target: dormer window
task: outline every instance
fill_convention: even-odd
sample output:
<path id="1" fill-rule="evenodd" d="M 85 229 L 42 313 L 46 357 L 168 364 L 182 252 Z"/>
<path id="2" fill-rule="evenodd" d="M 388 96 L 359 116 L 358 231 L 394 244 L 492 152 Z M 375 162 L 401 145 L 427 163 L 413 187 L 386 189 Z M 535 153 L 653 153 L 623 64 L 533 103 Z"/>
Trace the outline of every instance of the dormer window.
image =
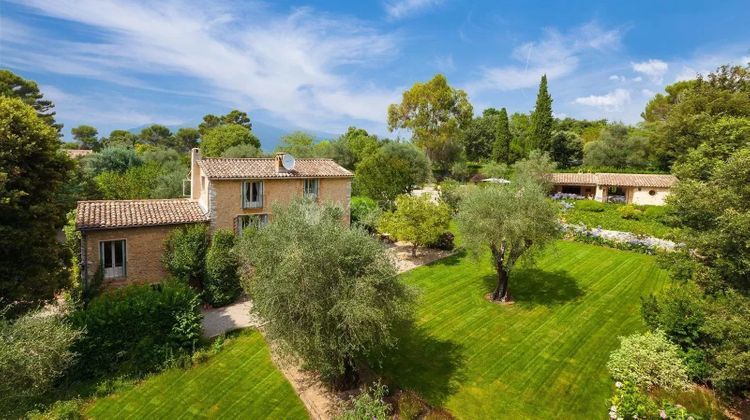
<path id="1" fill-rule="evenodd" d="M 304 197 L 314 200 L 317 200 L 319 191 L 319 179 L 304 179 Z"/>
<path id="2" fill-rule="evenodd" d="M 242 208 L 263 208 L 263 181 L 244 181 L 242 184 Z"/>

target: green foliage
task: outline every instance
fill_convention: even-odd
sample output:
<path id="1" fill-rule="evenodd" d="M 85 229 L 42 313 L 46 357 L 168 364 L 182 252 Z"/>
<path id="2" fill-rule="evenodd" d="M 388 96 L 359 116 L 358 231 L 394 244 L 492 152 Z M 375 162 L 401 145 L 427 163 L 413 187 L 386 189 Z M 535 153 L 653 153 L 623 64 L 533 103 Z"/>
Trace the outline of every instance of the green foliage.
<path id="1" fill-rule="evenodd" d="M 411 130 L 412 136 L 412 141 L 419 147 L 423 149 L 431 160 L 445 169 L 454 161 L 456 152 L 459 148 L 457 143 L 460 137 L 460 131 L 470 123 L 473 112 L 473 108 L 465 91 L 451 87 L 443 74 L 437 74 L 434 78 L 425 83 L 416 83 L 408 90 L 403 93 L 401 104 L 391 104 L 388 109 L 388 130 L 403 129 Z"/>
<path id="2" fill-rule="evenodd" d="M 382 232 L 387 232 L 398 240 L 412 242 L 412 255 L 415 256 L 418 247 L 437 242 L 441 234 L 447 230 L 451 217 L 450 207 L 442 202 L 433 203 L 428 193 L 418 197 L 407 195 L 398 196 L 395 201 L 396 210 L 383 214 L 379 228 Z"/>
<path id="3" fill-rule="evenodd" d="M 143 159 L 131 148 L 120 146 L 108 146 L 98 152 L 83 158 L 86 170 L 92 177 L 104 172 L 115 172 L 119 174 L 123 174 L 130 168 L 139 166 L 143 164 Z"/>
<path id="4" fill-rule="evenodd" d="M 666 419 L 685 420 L 700 419 L 701 417 L 688 412 L 684 406 L 663 400 L 658 404 L 638 387 L 630 382 L 618 382 L 616 386 L 615 392 L 611 399 L 611 405 L 609 415 L 611 419 L 625 418 L 642 419 Z"/>
<path id="5" fill-rule="evenodd" d="M 203 121 L 199 125 L 198 130 L 201 135 L 202 136 L 212 129 L 222 125 L 237 125 L 245 128 L 250 131 L 252 130 L 252 125 L 249 116 L 244 112 L 235 109 L 225 115 L 217 116 L 212 114 L 208 114 L 203 117 Z"/>
<path id="6" fill-rule="evenodd" d="M 98 150 L 101 146 L 98 137 L 98 131 L 95 127 L 87 125 L 81 125 L 71 129 L 71 133 L 73 137 L 78 143 L 80 148 L 85 149 L 94 150 Z"/>
<path id="7" fill-rule="evenodd" d="M 506 185 L 491 185 L 471 191 L 461 201 L 457 218 L 458 227 L 465 247 L 477 256 L 489 249 L 492 253 L 492 262 L 498 276 L 497 286 L 492 296 L 493 300 L 510 300 L 508 289 L 508 278 L 518 261 L 523 258 L 529 262 L 549 243 L 558 236 L 558 226 L 555 206 L 546 197 L 543 187 L 528 176 L 524 178 L 517 177 L 513 183 Z"/>
<path id="8" fill-rule="evenodd" d="M 79 398 L 75 398 L 70 400 L 63 400 L 57 401 L 50 406 L 46 411 L 42 412 L 34 410 L 25 414 L 25 418 L 28 420 L 82 420 L 85 418 L 81 413 L 85 402 Z"/>
<path id="9" fill-rule="evenodd" d="M 378 382 L 364 388 L 359 395 L 350 399 L 348 407 L 338 416 L 337 420 L 386 420 L 390 418 L 391 406 L 383 400 L 388 391 L 387 387 Z"/>
<path id="10" fill-rule="evenodd" d="M 599 201 L 593 200 L 579 200 L 575 202 L 574 206 L 576 210 L 584 211 L 589 212 L 603 212 L 606 207 L 605 203 Z"/>
<path id="11" fill-rule="evenodd" d="M 634 132 L 624 125 L 620 124 L 613 124 L 602 130 L 600 136 L 597 140 L 586 143 L 583 152 L 583 162 L 588 167 L 639 168 L 645 168 L 651 165 L 649 160 L 650 148 L 648 139 Z"/>
<path id="12" fill-rule="evenodd" d="M 177 354 L 193 350 L 200 336 L 201 324 L 200 300 L 197 294 L 188 286 L 180 282 L 169 281 L 156 286 L 134 284 L 104 294 L 92 300 L 86 308 L 77 310 L 70 316 L 72 324 L 79 328 L 85 328 L 87 334 L 73 346 L 83 362 L 78 364 L 75 374 L 83 379 L 108 373 L 140 374 L 156 370 Z"/>
<path id="13" fill-rule="evenodd" d="M 408 193 L 417 185 L 427 182 L 431 176 L 430 162 L 424 153 L 411 143 L 387 143 L 374 154 L 367 157 L 358 165 L 353 186 L 357 194 L 367 196 L 383 204 L 390 204 L 399 194 Z"/>
<path id="14" fill-rule="evenodd" d="M 209 242 L 208 229 L 206 225 L 202 224 L 195 224 L 182 227 L 173 230 L 165 242 L 165 250 L 162 261 L 167 271 L 176 279 L 187 284 L 197 286 L 202 284 L 205 276 L 204 264 Z"/>
<path id="15" fill-rule="evenodd" d="M 527 157 L 531 149 L 530 144 L 531 119 L 529 115 L 520 113 L 515 113 L 510 116 L 509 123 L 509 127 L 512 134 L 512 138 L 510 146 L 510 157 L 509 162 L 513 162 Z"/>
<path id="16" fill-rule="evenodd" d="M 22 402 L 38 397 L 50 389 L 59 378 L 63 376 L 75 360 L 76 355 L 71 346 L 82 336 L 82 330 L 71 325 L 57 316 L 33 312 L 28 313 L 13 321 L 0 317 L 0 375 L 4 378 L 0 382 L 0 412 L 6 413 Z"/>
<path id="17" fill-rule="evenodd" d="M 276 152 L 281 152 L 288 153 L 296 157 L 307 158 L 316 157 L 315 140 L 311 134 L 301 131 L 297 131 L 281 137 L 280 144 L 276 147 Z"/>
<path id="18" fill-rule="evenodd" d="M 174 145 L 174 138 L 172 132 L 165 126 L 157 124 L 153 124 L 142 129 L 138 136 L 138 141 L 146 145 L 164 147 L 170 147 Z"/>
<path id="19" fill-rule="evenodd" d="M 484 111 L 482 116 L 474 117 L 466 126 L 462 131 L 462 141 L 466 158 L 472 161 L 487 160 L 493 155 L 493 150 L 497 135 L 498 127 L 501 124 L 499 112 L 493 108 L 489 108 Z M 498 153 L 502 153 L 502 145 L 499 145 Z M 507 112 L 506 115 L 506 129 L 507 127 Z"/>
<path id="20" fill-rule="evenodd" d="M 198 143 L 200 139 L 201 135 L 198 129 L 192 128 L 179 128 L 174 137 L 174 145 L 178 150 L 182 152 L 186 152 L 190 150 L 195 147 L 198 147 Z"/>
<path id="21" fill-rule="evenodd" d="M 234 124 L 223 124 L 209 130 L 203 135 L 201 142 L 201 150 L 204 156 L 209 157 L 219 157 L 227 150 L 234 146 L 243 145 L 250 145 L 260 149 L 260 141 L 248 128 Z"/>
<path id="22" fill-rule="evenodd" d="M 331 143 L 331 150 L 330 157 L 334 159 L 338 164 L 350 170 L 354 170 L 359 162 L 367 157 L 376 153 L 380 145 L 379 141 L 376 136 L 368 134 L 366 130 L 353 127 L 349 127 L 347 132 Z"/>
<path id="23" fill-rule="evenodd" d="M 377 229 L 382 215 L 382 211 L 375 200 L 368 197 L 358 196 L 351 197 L 350 209 L 351 223 L 356 226 L 361 226 L 369 232 L 374 233 Z"/>
<path id="24" fill-rule="evenodd" d="M 100 170 L 105 170 L 99 173 L 93 178 L 104 199 L 134 199 L 157 198 L 173 198 L 182 196 L 182 182 L 187 176 L 188 168 L 183 162 L 179 153 L 173 149 L 151 148 L 140 156 L 130 149 L 122 148 L 107 148 L 100 154 L 92 156 L 87 167 L 92 174 Z"/>
<path id="25" fill-rule="evenodd" d="M 278 343 L 282 353 L 300 357 L 306 368 L 319 372 L 323 378 L 340 386 L 349 386 L 356 378 L 356 370 L 363 357 L 376 361 L 382 358 L 381 351 L 396 344 L 392 331 L 397 321 L 409 315 L 413 298 L 412 292 L 396 276 L 396 269 L 382 245 L 363 230 L 343 226 L 337 208 L 301 201 L 293 201 L 285 208 L 278 206 L 273 209 L 274 221 L 251 235 L 243 235 L 237 247 L 244 273 L 250 274 L 244 283 L 254 302 L 254 310 L 267 322 L 264 327 L 268 337 Z"/>
<path id="26" fill-rule="evenodd" d="M 527 158 L 517 161 L 513 166 L 513 177 L 514 182 L 519 182 L 532 181 L 540 186 L 545 194 L 552 190 L 552 184 L 549 173 L 554 172 L 556 165 L 550 158 L 548 154 L 539 150 L 532 150 L 529 154 Z"/>
<path id="27" fill-rule="evenodd" d="M 440 200 L 450 208 L 452 213 L 457 213 L 462 196 L 462 186 L 458 181 L 447 179 L 439 184 L 438 191 Z"/>
<path id="28" fill-rule="evenodd" d="M 104 145 L 107 147 L 121 147 L 134 148 L 138 138 L 135 134 L 125 130 L 113 130 L 110 134 L 108 138 L 103 140 Z"/>
<path id="29" fill-rule="evenodd" d="M 619 208 L 618 207 L 618 212 L 623 219 L 638 220 L 642 217 L 643 211 L 637 208 L 633 205 L 625 205 Z"/>
<path id="30" fill-rule="evenodd" d="M 31 106 L 36 112 L 39 118 L 59 132 L 62 128 L 62 124 L 57 124 L 54 118 L 55 116 L 54 105 L 51 100 L 44 99 L 36 82 L 24 79 L 7 69 L 0 69 L 0 96 L 11 98 L 17 98 L 27 105 Z"/>
<path id="31" fill-rule="evenodd" d="M 550 147 L 550 158 L 561 168 L 569 168 L 573 166 L 577 166 L 582 163 L 583 153 L 583 144 L 580 138 L 574 132 L 558 131 L 552 135 Z"/>
<path id="32" fill-rule="evenodd" d="M 514 160 L 511 151 L 511 145 L 513 141 L 513 137 L 510 129 L 510 125 L 507 112 L 505 108 L 501 108 L 497 118 L 494 135 L 494 141 L 492 147 L 492 160 L 496 162 L 512 163 Z"/>
<path id="33" fill-rule="evenodd" d="M 221 155 L 221 157 L 234 158 L 248 158 L 261 157 L 261 153 L 260 149 L 255 146 L 251 144 L 240 144 L 227 148 Z"/>
<path id="34" fill-rule="evenodd" d="M 65 215 L 68 210 L 58 199 L 62 195 L 65 182 L 75 164 L 60 150 L 57 130 L 37 116 L 37 112 L 20 99 L 1 96 L 0 101 L 0 251 L 0 295 L 5 299 L 1 305 L 16 301 L 22 304 L 18 308 L 52 298 L 54 293 L 67 283 L 67 277 L 64 267 L 64 252 L 56 240 L 56 234 L 65 222 Z"/>
<path id="35" fill-rule="evenodd" d="M 233 232 L 226 230 L 217 230 L 214 234 L 206 255 L 205 266 L 204 299 L 210 304 L 215 307 L 223 306 L 233 302 L 239 297 L 241 290 L 239 281 L 238 268 L 239 263 L 233 249 L 235 238 Z"/>
<path id="36" fill-rule="evenodd" d="M 528 151 L 536 149 L 544 151 L 550 151 L 551 141 L 554 125 L 554 120 L 552 114 L 552 98 L 548 91 L 546 74 L 541 77 L 534 112 L 531 114 L 530 123 Z"/>
<path id="37" fill-rule="evenodd" d="M 657 387 L 662 389 L 671 390 L 687 389 L 689 385 L 685 366 L 679 354 L 679 347 L 668 340 L 664 332 L 657 330 L 653 331 L 621 338 L 620 348 L 611 353 L 607 366 L 613 378 L 618 381 L 629 382 L 644 390 L 649 390 Z"/>

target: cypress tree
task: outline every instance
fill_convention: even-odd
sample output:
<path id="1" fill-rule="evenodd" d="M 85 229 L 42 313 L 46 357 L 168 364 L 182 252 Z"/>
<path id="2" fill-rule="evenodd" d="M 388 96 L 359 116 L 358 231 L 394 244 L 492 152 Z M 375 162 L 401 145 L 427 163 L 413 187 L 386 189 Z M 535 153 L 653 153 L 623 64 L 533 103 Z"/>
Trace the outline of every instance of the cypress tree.
<path id="1" fill-rule="evenodd" d="M 495 139 L 492 151 L 492 159 L 496 162 L 503 162 L 510 163 L 510 146 L 512 139 L 512 135 L 510 131 L 508 116 L 506 109 L 502 108 L 498 114 L 495 133 Z"/>
<path id="2" fill-rule="evenodd" d="M 553 127 L 554 122 L 552 114 L 552 99 L 548 91 L 547 84 L 547 79 L 546 74 L 542 76 L 540 83 L 534 111 L 531 116 L 531 129 L 529 150 L 539 149 L 545 151 L 549 150 Z"/>

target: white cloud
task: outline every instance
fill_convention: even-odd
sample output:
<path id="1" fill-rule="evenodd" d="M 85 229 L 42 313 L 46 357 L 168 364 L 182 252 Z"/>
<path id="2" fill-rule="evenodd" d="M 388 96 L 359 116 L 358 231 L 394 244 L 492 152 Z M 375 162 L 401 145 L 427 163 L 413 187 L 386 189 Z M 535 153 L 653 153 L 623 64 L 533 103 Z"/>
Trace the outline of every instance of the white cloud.
<path id="1" fill-rule="evenodd" d="M 442 72 L 451 72 L 455 70 L 455 64 L 453 58 L 453 56 L 449 54 L 449 55 L 435 57 L 432 62 L 436 69 Z"/>
<path id="2" fill-rule="evenodd" d="M 596 107 L 611 111 L 620 109 L 626 103 L 630 102 L 630 91 L 625 89 L 618 88 L 611 92 L 601 96 L 593 95 L 576 98 L 573 103 L 587 106 Z"/>
<path id="3" fill-rule="evenodd" d="M 426 9 L 436 6 L 442 3 L 442 0 L 395 0 L 393 1 L 388 1 L 384 3 L 384 7 L 387 14 L 391 19 L 401 19 L 415 14 L 425 10 Z"/>
<path id="4" fill-rule="evenodd" d="M 637 76 L 632 79 L 632 81 L 636 82 L 640 82 L 642 81 L 642 77 L 641 76 Z"/>
<path id="5" fill-rule="evenodd" d="M 591 23 L 582 26 L 566 34 L 561 33 L 553 29 L 547 29 L 541 40 L 527 43 L 514 48 L 512 56 L 519 64 L 497 67 L 489 67 L 482 69 L 482 74 L 480 79 L 467 85 L 467 89 L 474 92 L 490 90 L 496 90 L 505 91 L 536 86 L 542 74 L 546 74 L 549 79 L 555 79 L 571 74 L 578 66 L 582 55 L 590 51 L 618 48 L 621 34 L 618 30 L 605 31 L 595 24 Z"/>
<path id="6" fill-rule="evenodd" d="M 23 3 L 40 14 L 67 20 L 96 29 L 102 36 L 92 42 L 68 42 L 46 37 L 39 30 L 34 40 L 23 40 L 3 47 L 4 61 L 9 55 L 15 64 L 42 67 L 45 71 L 102 80 L 127 86 L 158 89 L 162 87 L 148 82 L 150 75 L 165 77 L 182 76 L 195 81 L 185 84 L 188 94 L 208 94 L 218 101 L 250 111 L 263 109 L 300 127 L 325 130 L 342 129 L 353 119 L 383 123 L 387 105 L 398 98 L 398 91 L 376 87 L 346 71 L 353 68 L 378 65 L 396 54 L 396 40 L 393 36 L 381 33 L 356 20 L 315 13 L 309 9 L 297 9 L 286 15 L 274 14 L 260 7 L 237 10 L 229 3 L 205 7 L 197 14 L 193 5 L 180 2 L 156 3 L 127 2 L 123 0 L 98 1 L 94 0 L 66 1 L 29 0 Z"/>
<path id="7" fill-rule="evenodd" d="M 656 95 L 656 92 L 652 90 L 648 89 L 642 89 L 641 92 L 643 96 L 650 98 Z"/>
<path id="8" fill-rule="evenodd" d="M 631 63 L 632 69 L 637 72 L 643 74 L 648 77 L 655 83 L 661 83 L 664 75 L 667 71 L 669 67 L 667 63 L 661 60 L 655 59 L 651 59 L 643 62 Z"/>
<path id="9" fill-rule="evenodd" d="M 616 81 L 621 81 L 625 79 L 624 76 L 614 75 L 610 75 L 609 78 L 609 80 Z"/>

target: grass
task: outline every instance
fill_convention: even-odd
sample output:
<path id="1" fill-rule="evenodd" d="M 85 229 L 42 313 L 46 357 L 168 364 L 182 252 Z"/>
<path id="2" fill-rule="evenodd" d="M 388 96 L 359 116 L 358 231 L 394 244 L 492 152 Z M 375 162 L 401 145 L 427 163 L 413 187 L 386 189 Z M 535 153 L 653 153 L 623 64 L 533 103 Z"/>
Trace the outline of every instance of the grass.
<path id="1" fill-rule="evenodd" d="M 604 205 L 604 211 L 600 212 L 585 211 L 574 208 L 562 213 L 566 223 L 575 224 L 583 223 L 590 228 L 595 228 L 599 226 L 604 229 L 611 230 L 625 231 L 637 234 L 643 234 L 656 237 L 668 239 L 676 233 L 676 229 L 666 225 L 657 219 L 644 216 L 637 220 L 622 218 L 618 209 L 624 205 L 608 203 Z M 645 208 L 648 206 L 639 206 L 639 208 Z"/>
<path id="2" fill-rule="evenodd" d="M 519 270 L 512 276 L 510 290 L 517 303 L 510 305 L 491 304 L 483 298 L 495 285 L 495 277 L 488 260 L 477 261 L 462 253 L 403 274 L 404 280 L 422 290 L 415 323 L 402 329 L 399 350 L 382 366 L 383 375 L 399 387 L 416 391 L 434 405 L 444 406 L 459 418 L 599 418 L 606 416 L 613 384 L 605 366 L 610 352 L 619 346 L 618 336 L 627 335 L 644 329 L 639 313 L 640 297 L 661 289 L 667 281 L 667 274 L 657 267 L 653 257 L 583 244 L 560 241 L 538 261 L 537 267 Z"/>
<path id="3" fill-rule="evenodd" d="M 223 349 L 207 361 L 189 370 L 171 369 L 150 378 L 128 390 L 95 401 L 86 409 L 85 416 L 92 418 L 217 418 L 297 418 L 304 419 L 308 417 L 304 407 L 291 386 L 273 364 L 265 341 L 258 331 L 246 331 L 227 341 Z"/>

